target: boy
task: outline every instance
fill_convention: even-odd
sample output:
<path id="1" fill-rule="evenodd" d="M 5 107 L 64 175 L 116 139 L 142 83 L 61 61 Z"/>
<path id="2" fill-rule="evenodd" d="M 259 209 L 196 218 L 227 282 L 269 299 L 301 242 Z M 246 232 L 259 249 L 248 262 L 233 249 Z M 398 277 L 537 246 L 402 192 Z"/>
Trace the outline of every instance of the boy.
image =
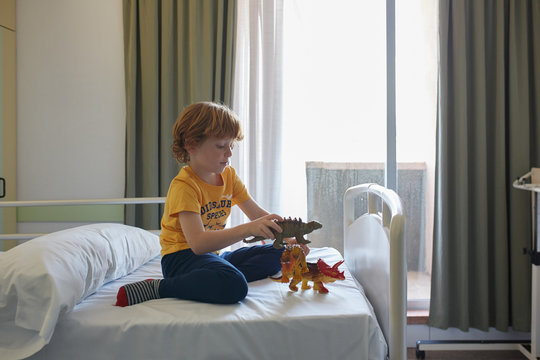
<path id="1" fill-rule="evenodd" d="M 281 228 L 274 222 L 283 220 L 279 215 L 269 213 L 258 205 L 250 196 L 233 168 L 228 165 L 234 143 L 243 139 L 239 121 L 235 113 L 225 106 L 209 102 L 200 102 L 188 106 L 178 118 L 173 128 L 173 138 L 172 153 L 179 163 L 188 163 L 171 182 L 165 204 L 160 236 L 163 279 L 148 280 L 126 285 L 119 289 L 116 306 L 132 305 L 146 300 L 169 297 L 212 303 L 232 304 L 242 300 L 247 294 L 248 282 L 265 278 L 279 271 L 282 249 L 276 249 L 269 245 L 246 247 L 218 256 L 216 252 L 245 238 L 259 235 L 273 240 L 272 228 L 281 233 Z M 237 226 L 225 229 L 227 219 L 233 205 L 238 205 L 251 221 Z"/>

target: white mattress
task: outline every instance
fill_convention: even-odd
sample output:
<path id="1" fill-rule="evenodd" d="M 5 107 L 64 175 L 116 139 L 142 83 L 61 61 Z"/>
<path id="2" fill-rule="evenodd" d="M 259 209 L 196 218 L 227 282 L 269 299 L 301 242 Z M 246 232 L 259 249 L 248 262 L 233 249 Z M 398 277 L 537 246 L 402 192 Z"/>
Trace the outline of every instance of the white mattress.
<path id="1" fill-rule="evenodd" d="M 175 299 L 159 299 L 124 308 L 113 306 L 118 288 L 123 284 L 150 278 L 161 278 L 160 260 L 158 256 L 129 275 L 105 285 L 74 308 L 72 312 L 62 316 L 59 320 L 50 343 L 29 359 L 236 359 L 385 359 L 387 352 L 387 346 L 370 304 L 344 264 L 339 267 L 345 271 L 346 280 L 328 284 L 329 294 L 319 294 L 311 290 L 291 292 L 286 285 L 266 279 L 250 283 L 248 296 L 240 303 L 232 305 L 215 305 Z M 342 259 L 341 255 L 333 248 L 318 248 L 311 251 L 307 261 L 315 261 L 321 257 L 330 265 Z"/>

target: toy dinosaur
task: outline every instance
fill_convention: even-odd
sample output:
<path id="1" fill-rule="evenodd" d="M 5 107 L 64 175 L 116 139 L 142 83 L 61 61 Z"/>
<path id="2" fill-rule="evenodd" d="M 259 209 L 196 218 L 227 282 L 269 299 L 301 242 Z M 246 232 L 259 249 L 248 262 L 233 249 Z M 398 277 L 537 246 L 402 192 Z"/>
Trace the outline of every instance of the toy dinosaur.
<path id="1" fill-rule="evenodd" d="M 302 290 L 306 290 L 312 287 L 308 285 L 308 281 L 313 281 L 313 290 L 322 293 L 329 293 L 328 289 L 323 284 L 345 279 L 344 272 L 337 269 L 344 261 L 340 261 L 331 267 L 321 259 L 314 263 L 306 262 L 305 255 L 302 249 L 297 246 L 288 246 L 283 252 L 281 257 L 282 269 L 282 276 L 279 278 L 271 278 L 272 280 L 287 283 L 290 281 L 289 286 L 290 290 L 294 291 L 298 291 L 297 283 L 302 282 Z"/>
<path id="2" fill-rule="evenodd" d="M 308 223 L 305 223 L 300 219 L 287 218 L 282 221 L 275 222 L 281 227 L 282 231 L 281 233 L 271 229 L 274 234 L 275 238 L 273 244 L 274 248 L 278 248 L 279 249 L 283 247 L 283 239 L 286 238 L 292 237 L 296 238 L 297 243 L 302 244 L 307 244 L 311 242 L 303 237 L 306 234 L 308 234 L 317 229 L 322 228 L 322 224 L 315 221 L 312 221 Z M 244 239 L 244 242 L 249 243 L 264 240 L 265 238 L 261 236 L 256 236 L 250 239 Z"/>

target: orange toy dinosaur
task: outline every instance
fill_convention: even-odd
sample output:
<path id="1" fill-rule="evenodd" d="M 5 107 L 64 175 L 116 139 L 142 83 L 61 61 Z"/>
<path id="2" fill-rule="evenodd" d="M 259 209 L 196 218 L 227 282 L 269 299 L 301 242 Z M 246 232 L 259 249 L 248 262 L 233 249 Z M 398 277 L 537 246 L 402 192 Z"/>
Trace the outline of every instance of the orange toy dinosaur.
<path id="1" fill-rule="evenodd" d="M 282 276 L 279 278 L 271 278 L 272 280 L 287 283 L 290 281 L 289 286 L 290 290 L 294 291 L 298 291 L 297 283 L 302 282 L 302 290 L 306 290 L 312 287 L 308 285 L 308 281 L 313 281 L 313 290 L 322 293 L 329 293 L 328 289 L 323 284 L 345 279 L 344 272 L 340 272 L 338 268 L 344 261 L 340 261 L 331 267 L 325 263 L 321 258 L 315 263 L 310 263 L 306 262 L 305 254 L 299 246 L 287 246 L 283 252 L 281 257 L 282 271 Z"/>

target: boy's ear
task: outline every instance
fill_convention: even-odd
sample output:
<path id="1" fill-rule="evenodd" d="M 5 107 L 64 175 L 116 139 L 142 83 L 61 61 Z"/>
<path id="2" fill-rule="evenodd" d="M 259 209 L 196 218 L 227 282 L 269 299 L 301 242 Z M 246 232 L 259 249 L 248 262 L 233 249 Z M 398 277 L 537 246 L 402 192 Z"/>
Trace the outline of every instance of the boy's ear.
<path id="1" fill-rule="evenodd" d="M 185 140 L 185 148 L 188 153 L 191 153 L 196 149 L 197 145 L 195 141 L 195 140 L 190 138 Z"/>

